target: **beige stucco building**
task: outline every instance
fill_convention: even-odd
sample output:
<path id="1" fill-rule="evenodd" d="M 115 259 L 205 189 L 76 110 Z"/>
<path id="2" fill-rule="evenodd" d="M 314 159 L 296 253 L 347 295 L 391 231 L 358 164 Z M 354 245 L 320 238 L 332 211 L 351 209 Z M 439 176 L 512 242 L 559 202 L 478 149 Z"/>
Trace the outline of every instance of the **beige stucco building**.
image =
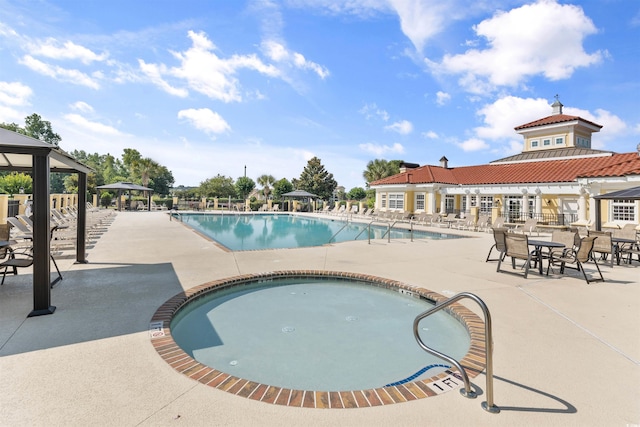
<path id="1" fill-rule="evenodd" d="M 426 165 L 404 164 L 399 174 L 372 182 L 369 187 L 376 190 L 375 210 L 382 211 L 421 213 L 467 213 L 472 211 L 503 216 L 512 221 L 534 218 L 549 224 L 565 225 L 577 221 L 595 221 L 595 196 L 614 191 L 640 186 L 640 144 L 634 152 L 622 153 L 591 149 L 592 137 L 603 127 L 580 117 L 563 114 L 561 102 L 557 101 L 552 105 L 552 115 L 517 127 L 515 131 L 524 137 L 524 148 L 522 153 L 481 165 L 450 168 L 446 157 L 442 157 L 439 165 Z M 613 200 L 602 203 L 602 221 L 612 223 L 639 222 L 640 202 L 633 200 Z"/>

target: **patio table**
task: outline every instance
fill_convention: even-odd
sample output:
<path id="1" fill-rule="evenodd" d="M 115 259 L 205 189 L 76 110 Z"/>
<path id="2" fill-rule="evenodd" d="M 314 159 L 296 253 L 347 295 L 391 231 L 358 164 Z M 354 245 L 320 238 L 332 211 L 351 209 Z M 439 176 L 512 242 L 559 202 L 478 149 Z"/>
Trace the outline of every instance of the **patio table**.
<path id="1" fill-rule="evenodd" d="M 565 246 L 564 244 L 557 242 L 550 241 L 536 240 L 529 239 L 527 243 L 531 246 L 534 246 L 534 250 L 539 271 L 542 276 L 543 272 L 543 266 L 542 268 L 543 255 L 542 248 L 545 247 L 550 251 L 555 248 L 564 248 Z M 549 264 L 551 261 L 550 256 L 548 256 L 549 260 Z"/>

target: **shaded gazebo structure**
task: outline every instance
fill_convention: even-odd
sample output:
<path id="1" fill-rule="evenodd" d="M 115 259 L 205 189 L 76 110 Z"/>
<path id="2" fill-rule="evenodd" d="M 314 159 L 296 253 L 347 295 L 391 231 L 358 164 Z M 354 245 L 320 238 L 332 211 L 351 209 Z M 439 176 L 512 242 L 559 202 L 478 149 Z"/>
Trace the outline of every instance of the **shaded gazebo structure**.
<path id="1" fill-rule="evenodd" d="M 601 200 L 633 200 L 635 201 L 640 200 L 640 186 L 635 187 L 594 196 L 595 201 L 596 199 L 595 214 L 595 222 L 596 230 L 601 231 L 602 226 Z"/>
<path id="2" fill-rule="evenodd" d="M 151 210 L 151 196 L 153 189 L 129 182 L 115 182 L 117 183 L 108 184 L 96 187 L 98 191 L 98 201 L 100 201 L 100 196 L 99 192 L 102 190 L 113 190 L 117 191 L 117 208 L 120 212 L 122 209 L 121 197 L 123 193 L 127 193 L 130 201 L 131 197 L 131 191 L 143 191 L 147 192 L 147 201 L 146 210 Z"/>
<path id="3" fill-rule="evenodd" d="M 54 145 L 0 127 L 0 170 L 31 173 L 33 184 L 33 298 L 34 306 L 28 317 L 50 314 L 54 312 L 57 307 L 51 305 L 50 250 L 51 228 L 50 221 L 50 172 L 78 173 L 78 207 L 76 247 L 76 263 L 86 263 L 86 219 L 87 175 L 92 169 L 78 162 L 72 157 Z"/>
<path id="4" fill-rule="evenodd" d="M 287 198 L 293 199 L 308 200 L 311 206 L 311 199 L 319 198 L 320 197 L 307 191 L 298 189 L 287 193 L 284 193 L 280 196 Z"/>

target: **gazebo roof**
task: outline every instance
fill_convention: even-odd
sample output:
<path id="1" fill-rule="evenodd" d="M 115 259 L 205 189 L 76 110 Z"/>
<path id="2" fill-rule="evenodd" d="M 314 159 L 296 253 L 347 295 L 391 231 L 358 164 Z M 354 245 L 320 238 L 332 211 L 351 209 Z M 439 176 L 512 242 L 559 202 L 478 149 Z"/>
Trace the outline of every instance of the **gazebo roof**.
<path id="1" fill-rule="evenodd" d="M 129 182 L 117 182 L 115 183 L 103 185 L 96 187 L 97 189 L 104 190 L 110 189 L 111 190 L 128 190 L 147 191 L 151 191 L 153 189 Z"/>
<path id="2" fill-rule="evenodd" d="M 594 196 L 595 199 L 611 200 L 616 199 L 636 200 L 640 200 L 640 186 L 634 187 L 626 189 Z"/>
<path id="3" fill-rule="evenodd" d="M 282 194 L 282 196 L 291 197 L 296 198 L 296 197 L 300 198 L 309 197 L 315 198 L 320 197 L 316 195 L 308 192 L 304 190 L 295 190 L 290 192 Z"/>
<path id="4" fill-rule="evenodd" d="M 0 127 L 0 170 L 23 171 L 31 172 L 34 154 L 49 154 L 50 170 L 54 172 L 80 172 L 87 173 L 92 172 L 92 169 L 78 162 L 68 154 L 57 147 L 45 142 Z"/>

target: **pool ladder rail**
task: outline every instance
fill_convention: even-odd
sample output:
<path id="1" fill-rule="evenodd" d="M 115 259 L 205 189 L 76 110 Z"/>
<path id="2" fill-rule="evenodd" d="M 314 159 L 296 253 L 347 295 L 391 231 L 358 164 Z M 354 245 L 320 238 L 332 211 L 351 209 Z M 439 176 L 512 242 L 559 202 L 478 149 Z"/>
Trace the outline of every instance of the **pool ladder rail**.
<path id="1" fill-rule="evenodd" d="M 458 361 L 451 357 L 429 347 L 424 343 L 419 335 L 418 328 L 419 322 L 423 319 L 443 309 L 464 298 L 468 298 L 474 301 L 481 307 L 485 320 L 485 336 L 486 380 L 486 401 L 481 404 L 482 408 L 487 412 L 497 414 L 501 410 L 494 404 L 493 397 L 493 363 L 492 358 L 493 346 L 491 320 L 490 313 L 485 303 L 476 295 L 468 292 L 463 292 L 438 303 L 432 308 L 418 315 L 414 320 L 413 329 L 414 335 L 420 347 L 427 352 L 446 361 L 455 366 L 460 373 L 464 383 L 464 387 L 459 392 L 464 396 L 470 398 L 477 398 L 477 393 L 471 389 L 468 375 Z"/>

